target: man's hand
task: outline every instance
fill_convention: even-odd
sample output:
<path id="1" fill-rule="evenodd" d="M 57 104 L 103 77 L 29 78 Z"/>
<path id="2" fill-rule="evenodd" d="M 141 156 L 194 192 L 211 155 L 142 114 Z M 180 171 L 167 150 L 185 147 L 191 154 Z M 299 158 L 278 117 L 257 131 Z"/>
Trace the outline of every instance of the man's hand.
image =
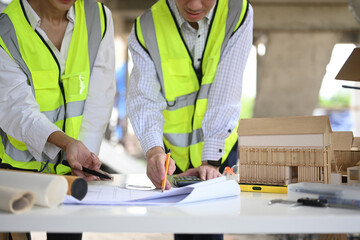
<path id="1" fill-rule="evenodd" d="M 93 153 L 89 151 L 85 145 L 82 142 L 72 138 L 60 131 L 56 131 L 51 134 L 48 139 L 48 142 L 52 143 L 61 148 L 65 151 L 66 155 L 66 159 L 69 163 L 71 167 L 73 174 L 77 176 L 82 177 L 87 181 L 98 179 L 96 176 L 82 172 L 82 166 L 91 169 L 95 170 L 99 170 L 101 163 L 97 156 Z"/>
<path id="2" fill-rule="evenodd" d="M 162 147 L 157 146 L 152 148 L 146 152 L 147 166 L 147 175 L 152 182 L 155 186 L 157 188 L 161 188 L 162 182 L 166 175 L 165 170 L 166 154 L 162 148 Z M 171 157 L 170 160 L 168 172 L 168 175 L 172 175 L 176 168 L 174 160 Z M 165 186 L 167 190 L 171 188 L 171 185 L 168 179 Z"/>
<path id="3" fill-rule="evenodd" d="M 99 170 L 101 165 L 101 163 L 97 156 L 93 153 L 89 151 L 81 141 L 75 140 L 70 142 L 69 142 L 64 149 L 66 153 L 66 158 L 70 165 L 72 169 L 73 174 L 77 176 L 82 177 L 87 181 L 95 180 L 99 179 L 96 176 L 82 172 L 82 166 L 91 169 L 95 170 Z"/>
<path id="4" fill-rule="evenodd" d="M 210 165 L 205 161 L 204 161 L 201 163 L 203 164 L 198 167 L 189 169 L 183 173 L 179 174 L 179 176 L 196 176 L 200 178 L 202 180 L 207 180 L 215 178 L 222 176 L 220 172 L 219 171 L 219 167 L 217 167 Z"/>

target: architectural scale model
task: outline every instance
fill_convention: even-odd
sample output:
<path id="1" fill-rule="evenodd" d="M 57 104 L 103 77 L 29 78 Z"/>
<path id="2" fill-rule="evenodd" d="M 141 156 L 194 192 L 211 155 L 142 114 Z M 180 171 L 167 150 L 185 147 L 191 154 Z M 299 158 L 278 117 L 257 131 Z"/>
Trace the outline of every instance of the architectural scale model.
<path id="1" fill-rule="evenodd" d="M 332 131 L 328 116 L 305 116 L 303 117 L 256 118 L 250 119 L 241 119 L 239 125 L 238 131 L 239 135 L 239 167 L 240 183 L 275 185 L 287 185 L 291 183 L 302 182 L 307 182 L 330 183 L 331 165 L 331 137 Z"/>
<path id="2" fill-rule="evenodd" d="M 340 173 L 342 175 L 347 175 L 347 184 L 359 183 L 360 181 L 359 169 L 360 161 L 360 142 L 358 137 L 354 137 L 352 131 L 342 131 L 340 132 L 333 132 L 332 137 L 332 141 L 331 146 L 333 154 L 332 155 L 332 171 Z"/>

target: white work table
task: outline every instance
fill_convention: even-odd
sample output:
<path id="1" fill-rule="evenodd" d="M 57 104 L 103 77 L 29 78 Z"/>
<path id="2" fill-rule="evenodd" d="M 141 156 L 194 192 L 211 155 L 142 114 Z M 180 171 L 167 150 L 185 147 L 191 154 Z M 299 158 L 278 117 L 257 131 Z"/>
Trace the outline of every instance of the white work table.
<path id="1" fill-rule="evenodd" d="M 287 194 L 278 194 L 243 192 L 237 197 L 181 205 L 165 206 L 106 206 L 64 205 L 54 208 L 44 208 L 35 206 L 31 211 L 23 214 L 15 214 L 0 212 L 0 232 L 22 232 L 35 231 L 58 232 L 128 232 L 169 233 L 218 233 L 253 234 L 287 233 L 291 234 L 304 233 L 360 233 L 360 210 L 356 210 L 294 206 L 283 204 L 268 205 L 269 200 L 277 198 L 286 198 Z M 143 181 L 144 175 L 117 175 L 114 182 L 108 182 L 105 184 L 119 184 L 137 179 Z"/>

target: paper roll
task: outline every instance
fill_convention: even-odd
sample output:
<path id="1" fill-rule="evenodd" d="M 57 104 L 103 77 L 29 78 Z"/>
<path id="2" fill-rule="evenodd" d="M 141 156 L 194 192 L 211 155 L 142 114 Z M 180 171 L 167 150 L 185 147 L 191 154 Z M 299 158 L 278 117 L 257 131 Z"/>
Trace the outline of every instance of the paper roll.
<path id="1" fill-rule="evenodd" d="M 14 213 L 22 213 L 27 211 L 31 209 L 35 201 L 35 195 L 33 192 L 24 190 L 22 189 L 12 188 L 1 186 L 0 187 L 0 210 L 1 210 Z"/>
<path id="2" fill-rule="evenodd" d="M 58 205 L 62 203 L 65 198 L 68 188 L 68 184 L 64 176 L 56 175 L 45 174 L 30 172 L 20 171 L 4 170 L 0 170 L 0 186 L 3 186 L 11 188 L 21 189 L 35 193 L 35 204 L 46 207 L 53 207 Z M 0 195 L 0 203 L 2 200 L 2 195 Z"/>

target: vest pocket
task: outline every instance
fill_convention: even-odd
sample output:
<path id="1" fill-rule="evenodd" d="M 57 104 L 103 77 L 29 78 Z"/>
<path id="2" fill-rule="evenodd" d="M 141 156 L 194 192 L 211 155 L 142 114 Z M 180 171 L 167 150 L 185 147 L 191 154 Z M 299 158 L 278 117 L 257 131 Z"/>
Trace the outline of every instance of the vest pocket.
<path id="1" fill-rule="evenodd" d="M 61 93 L 58 81 L 58 75 L 57 71 L 33 71 L 32 74 L 33 81 L 35 92 L 35 96 L 36 100 L 40 107 L 40 112 L 47 111 L 51 111 L 58 108 L 62 104 L 63 100 L 62 101 Z"/>
<path id="2" fill-rule="evenodd" d="M 67 102 L 80 101 L 85 99 L 88 93 L 88 79 L 89 79 L 86 73 L 79 73 L 75 74 L 64 75 L 60 78 L 62 79 L 65 92 L 65 95 Z"/>
<path id="3" fill-rule="evenodd" d="M 162 65 L 163 71 L 164 84 L 165 90 L 165 94 L 168 101 L 173 101 L 176 97 L 188 94 L 196 91 L 200 88 L 195 74 L 191 74 L 191 69 L 192 67 L 190 62 L 186 59 L 169 59 Z"/>

